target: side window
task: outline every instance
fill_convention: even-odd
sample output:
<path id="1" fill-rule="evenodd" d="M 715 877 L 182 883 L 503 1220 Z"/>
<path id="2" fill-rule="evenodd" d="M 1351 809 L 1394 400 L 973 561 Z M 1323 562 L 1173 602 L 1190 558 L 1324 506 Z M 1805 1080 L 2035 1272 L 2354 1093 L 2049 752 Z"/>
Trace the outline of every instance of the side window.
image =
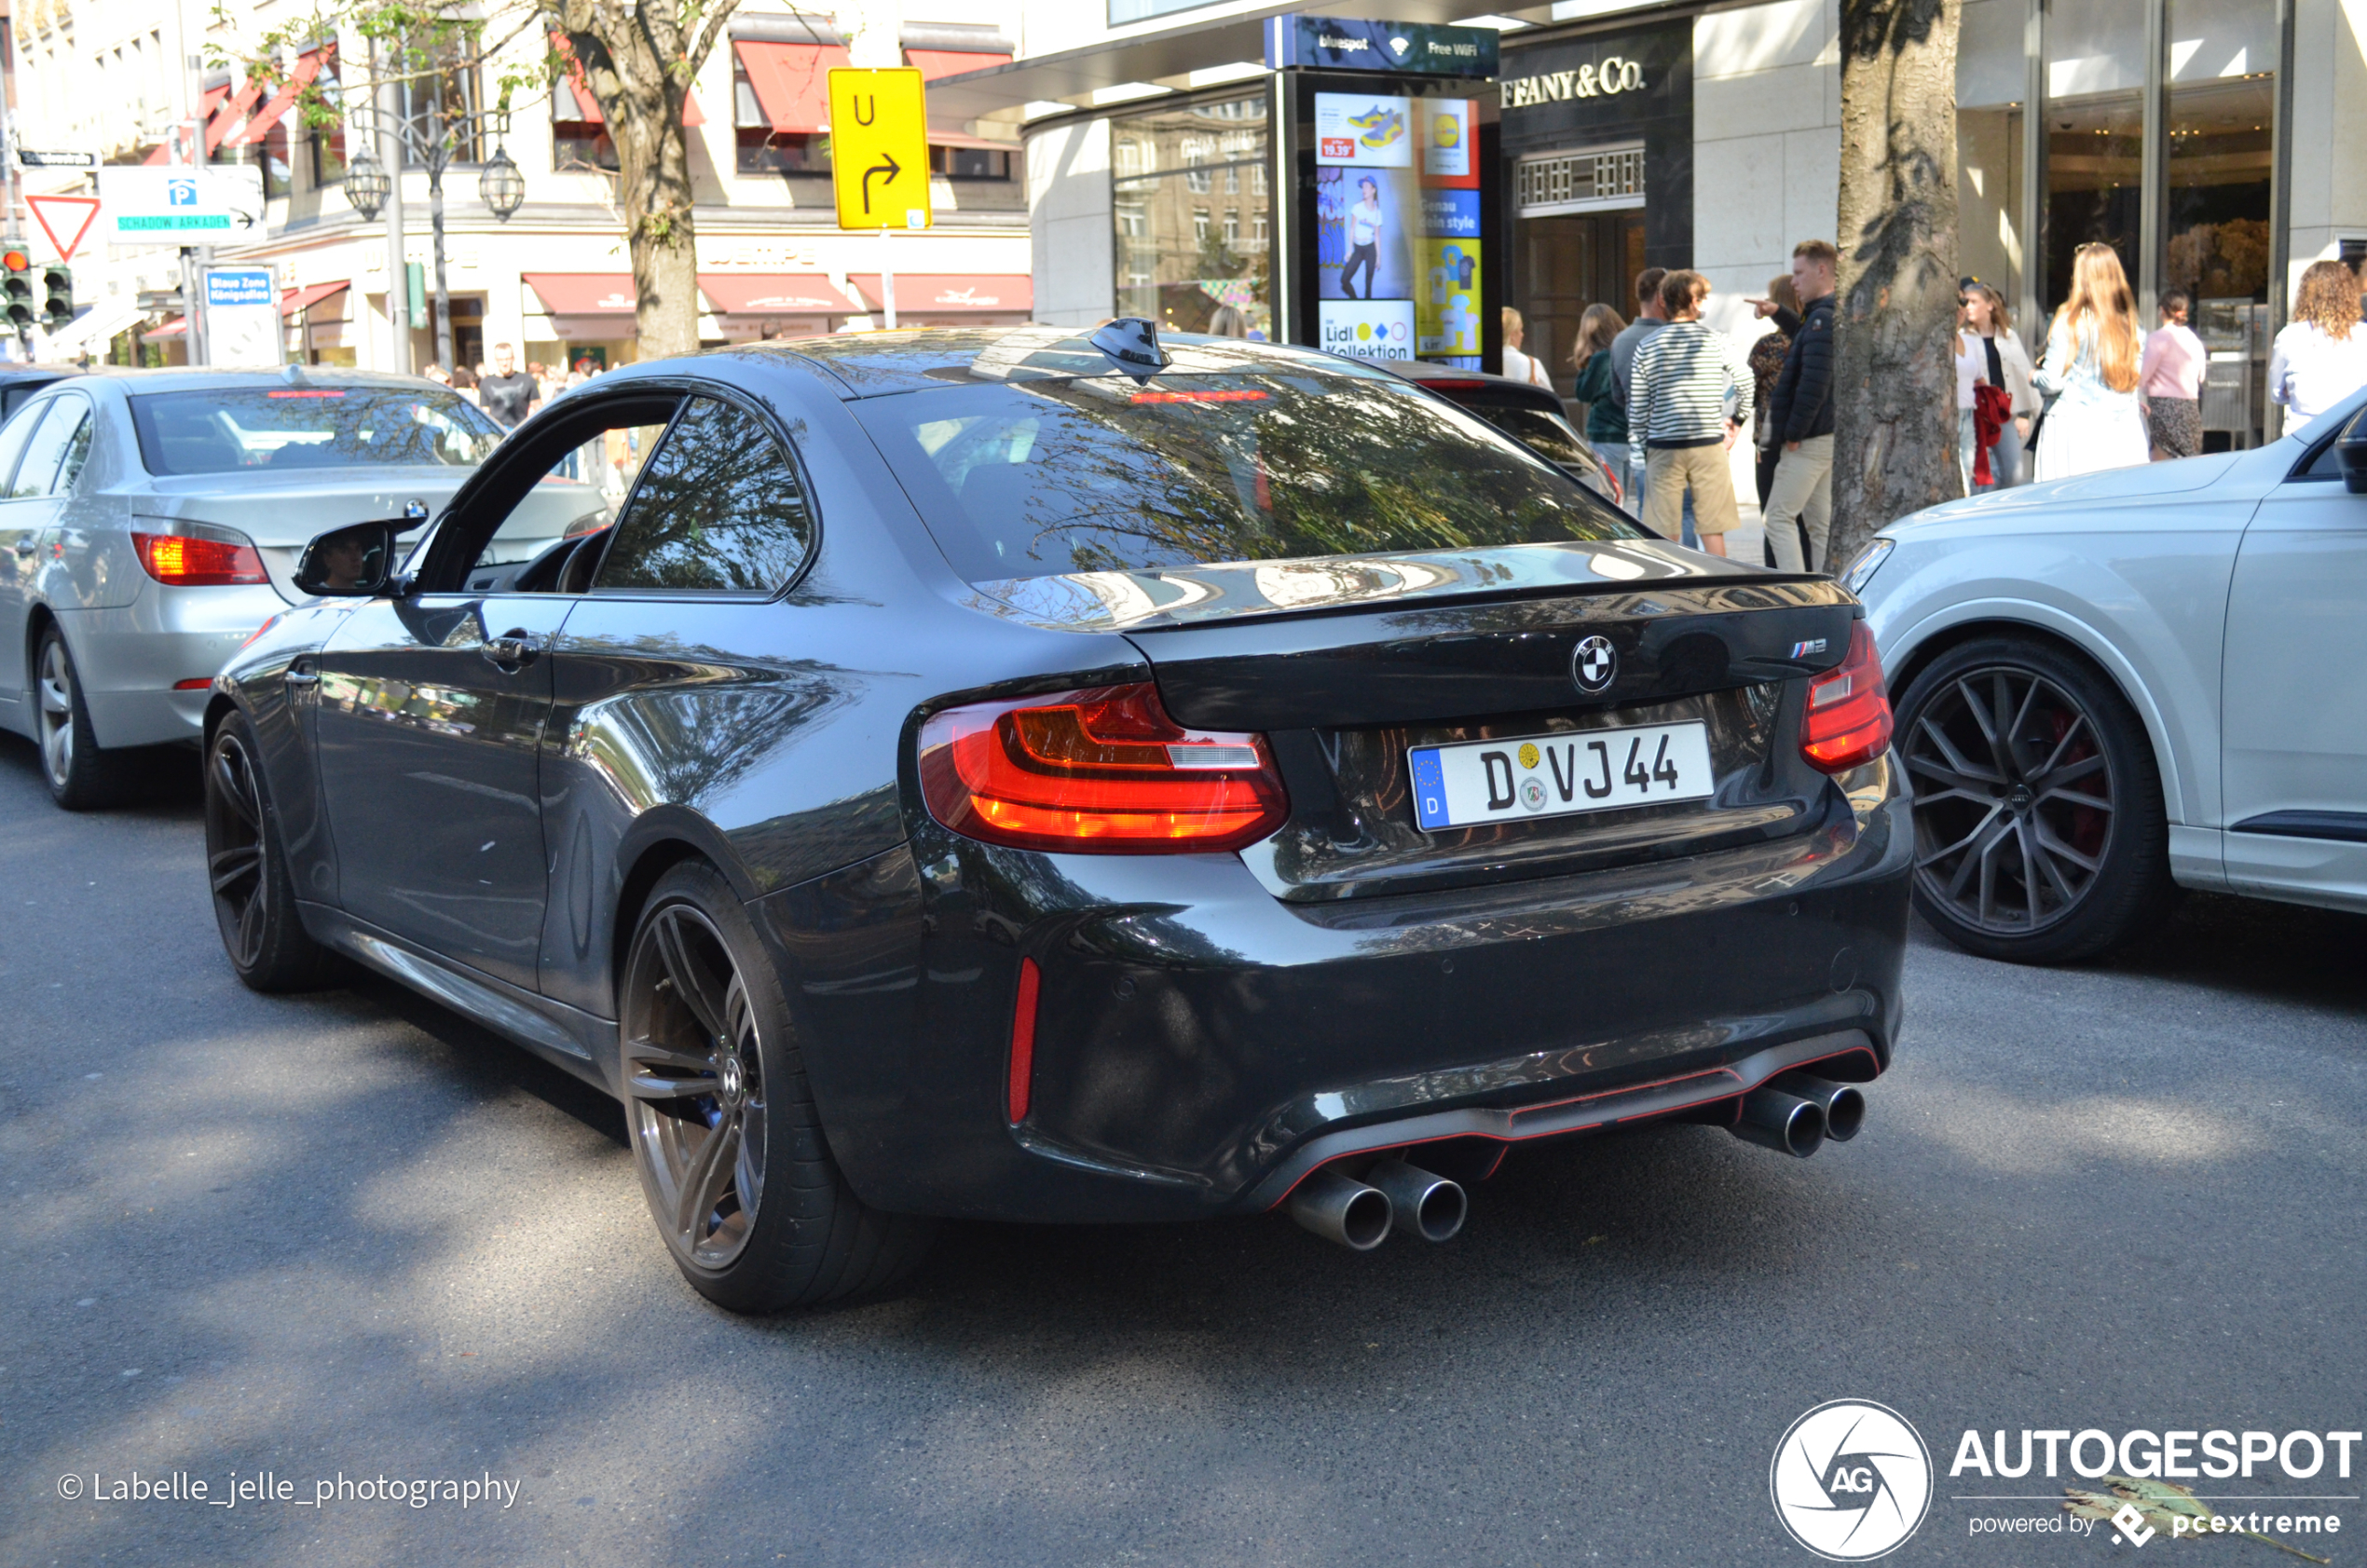
<path id="1" fill-rule="evenodd" d="M 12 479 L 20 459 L 34 430 L 43 418 L 47 407 L 34 407 L 0 425 L 0 499 L 11 498 L 13 495 Z"/>
<path id="2" fill-rule="evenodd" d="M 794 466 L 773 435 L 752 415 L 715 398 L 693 398 L 642 476 L 597 575 L 597 592 L 705 592 L 769 594 L 787 583 L 812 546 L 813 520 Z"/>
<path id="3" fill-rule="evenodd" d="M 26 448 L 25 455 L 7 494 L 8 500 L 45 497 L 70 487 L 78 473 L 89 450 L 89 407 L 80 396 L 61 396 L 50 401 Z"/>
<path id="4" fill-rule="evenodd" d="M 2367 409 L 2361 409 L 2334 438 L 2327 441 L 2297 477 L 2315 479 L 2340 479 L 2342 475 L 2337 450 L 2340 441 L 2346 438 L 2355 439 L 2367 433 Z"/>
<path id="5" fill-rule="evenodd" d="M 581 593 L 620 510 L 679 402 L 679 394 L 659 394 L 607 403 L 565 426 L 550 427 L 530 439 L 535 444 L 504 456 L 527 465 L 510 494 L 487 498 L 487 502 L 507 510 L 469 566 L 463 585 L 469 591 Z"/>

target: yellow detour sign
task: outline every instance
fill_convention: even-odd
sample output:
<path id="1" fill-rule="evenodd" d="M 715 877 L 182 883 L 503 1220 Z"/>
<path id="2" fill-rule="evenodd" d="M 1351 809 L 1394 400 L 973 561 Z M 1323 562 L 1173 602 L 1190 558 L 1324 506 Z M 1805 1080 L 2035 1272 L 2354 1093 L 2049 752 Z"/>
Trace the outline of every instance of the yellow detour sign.
<path id="1" fill-rule="evenodd" d="M 830 151 L 839 225 L 850 229 L 922 229 L 930 226 L 930 177 L 922 72 L 912 68 L 864 69 L 841 68 L 829 71 Z"/>

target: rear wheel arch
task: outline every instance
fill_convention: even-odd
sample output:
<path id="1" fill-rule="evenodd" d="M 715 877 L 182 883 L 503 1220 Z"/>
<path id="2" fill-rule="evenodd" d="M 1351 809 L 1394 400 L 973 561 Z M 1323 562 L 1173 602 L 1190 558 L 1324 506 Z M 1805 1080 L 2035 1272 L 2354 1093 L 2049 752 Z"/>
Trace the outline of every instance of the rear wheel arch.
<path id="1" fill-rule="evenodd" d="M 34 692 L 37 680 L 36 667 L 38 652 L 47 630 L 58 620 L 47 604 L 37 599 L 29 604 L 21 652 L 25 675 L 21 697 Z M 59 634 L 64 634 L 62 626 Z"/>
<path id="2" fill-rule="evenodd" d="M 1892 702 L 1896 705 L 1925 668 L 1950 650 L 1969 642 L 1990 638 L 2018 638 L 2058 651 L 2084 664 L 2118 695 L 2143 726 L 2170 822 L 2188 822 L 2184 771 L 2150 694 L 2132 679 L 2126 668 L 2085 639 L 2067 631 L 2031 620 L 1995 615 L 1950 624 L 1909 645 L 1907 654 L 1894 661 L 1886 657 L 1886 680 Z"/>
<path id="3" fill-rule="evenodd" d="M 629 948 L 657 881 L 675 866 L 692 860 L 705 865 L 730 883 L 744 902 L 752 895 L 746 875 L 718 833 L 698 818 L 653 823 L 646 816 L 619 850 L 619 891 L 614 910 L 609 960 L 611 993 L 620 997 Z"/>

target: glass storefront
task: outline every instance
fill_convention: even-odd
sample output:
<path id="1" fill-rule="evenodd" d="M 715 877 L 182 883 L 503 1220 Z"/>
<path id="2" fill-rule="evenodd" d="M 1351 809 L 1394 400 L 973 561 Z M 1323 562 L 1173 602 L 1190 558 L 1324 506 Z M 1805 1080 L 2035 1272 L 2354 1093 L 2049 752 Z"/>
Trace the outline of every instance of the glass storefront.
<path id="1" fill-rule="evenodd" d="M 1115 118 L 1111 129 L 1117 313 L 1149 317 L 1168 330 L 1271 337 L 1270 255 L 1272 204 L 1268 104 L 1262 93 Z"/>
<path id="2" fill-rule="evenodd" d="M 2262 440 L 2271 292 L 2278 271 L 2273 223 L 2278 36 L 2276 0 L 1965 0 L 1958 56 L 1960 228 L 1963 271 L 1996 286 L 2027 320 L 2018 323 L 2034 353 L 2044 343 L 2046 317 L 2067 293 L 2073 255 L 2079 244 L 2102 241 L 2118 252 L 2150 330 L 2162 294 L 2176 287 L 2195 297 L 2193 323 L 2212 352 L 2203 402 L 2207 448 L 2252 445 Z M 2023 118 L 2032 82 L 2030 42 L 2044 39 L 2036 79 L 2044 95 L 2039 136 L 2032 138 Z"/>

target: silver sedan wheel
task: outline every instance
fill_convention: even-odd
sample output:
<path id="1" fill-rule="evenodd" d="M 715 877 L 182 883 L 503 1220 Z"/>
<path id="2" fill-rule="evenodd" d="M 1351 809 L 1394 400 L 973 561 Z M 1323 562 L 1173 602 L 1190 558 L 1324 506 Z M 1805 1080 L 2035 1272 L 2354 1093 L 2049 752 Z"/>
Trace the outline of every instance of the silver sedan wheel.
<path id="1" fill-rule="evenodd" d="M 766 1105 L 758 1028 L 746 986 L 718 931 L 698 909 L 687 904 L 669 904 L 644 922 L 628 962 L 623 1036 L 626 1095 L 635 1156 L 653 1215 L 676 1256 L 704 1271 L 724 1270 L 745 1250 L 756 1221 L 765 1168 Z"/>
<path id="2" fill-rule="evenodd" d="M 62 638 L 52 635 L 43 644 L 37 675 L 39 709 L 38 738 L 45 770 L 52 788 L 63 789 L 67 784 L 74 764 L 75 699 L 73 664 Z"/>

